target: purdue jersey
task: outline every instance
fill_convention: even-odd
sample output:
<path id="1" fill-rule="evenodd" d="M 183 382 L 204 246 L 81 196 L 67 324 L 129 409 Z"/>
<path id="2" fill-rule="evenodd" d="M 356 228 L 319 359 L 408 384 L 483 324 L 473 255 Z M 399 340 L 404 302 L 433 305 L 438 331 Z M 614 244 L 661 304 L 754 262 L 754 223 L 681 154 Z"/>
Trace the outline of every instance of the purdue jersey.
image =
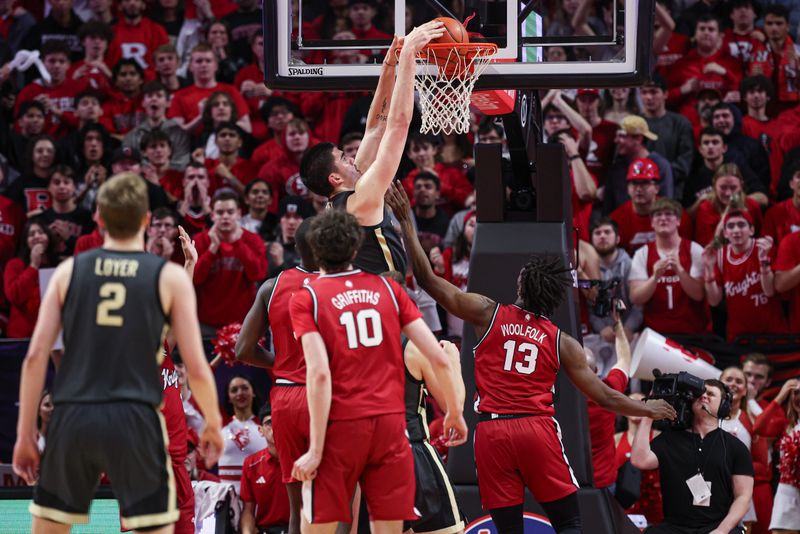
<path id="1" fill-rule="evenodd" d="M 64 353 L 55 381 L 53 393 L 53 403 L 104 403 L 118 401 L 135 401 L 157 406 L 162 401 L 162 386 L 160 378 L 160 365 L 163 358 L 162 344 L 167 322 L 160 300 L 158 279 L 165 260 L 155 255 L 137 251 L 114 251 L 96 248 L 75 257 L 69 286 L 63 307 Z"/>
<path id="2" fill-rule="evenodd" d="M 364 240 L 353 262 L 353 267 L 375 274 L 380 274 L 387 271 L 396 271 L 405 274 L 406 270 L 406 254 L 400 238 L 392 225 L 391 218 L 384 206 L 383 220 L 377 225 L 371 226 L 362 226 L 365 235 Z M 335 208 L 346 210 L 347 200 L 355 191 L 347 191 L 336 194 L 330 201 L 330 205 Z"/>
<path id="3" fill-rule="evenodd" d="M 406 365 L 405 370 L 404 399 L 406 424 L 409 442 L 419 442 L 430 439 L 429 431 L 427 423 L 425 392 L 425 385 L 423 380 L 417 379 L 411 374 Z"/>

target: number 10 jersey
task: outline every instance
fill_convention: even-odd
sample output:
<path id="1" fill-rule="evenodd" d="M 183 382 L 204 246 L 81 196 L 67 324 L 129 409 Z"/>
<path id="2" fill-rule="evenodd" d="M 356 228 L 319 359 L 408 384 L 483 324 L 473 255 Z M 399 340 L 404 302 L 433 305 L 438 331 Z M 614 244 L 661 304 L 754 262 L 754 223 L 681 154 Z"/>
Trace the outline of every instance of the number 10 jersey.
<path id="1" fill-rule="evenodd" d="M 546 318 L 527 311 L 516 305 L 506 304 L 497 304 L 489 327 L 474 349 L 476 386 L 477 392 L 476 410 L 480 413 L 554 415 L 553 398 L 555 380 L 560 365 L 559 354 L 560 330 Z"/>

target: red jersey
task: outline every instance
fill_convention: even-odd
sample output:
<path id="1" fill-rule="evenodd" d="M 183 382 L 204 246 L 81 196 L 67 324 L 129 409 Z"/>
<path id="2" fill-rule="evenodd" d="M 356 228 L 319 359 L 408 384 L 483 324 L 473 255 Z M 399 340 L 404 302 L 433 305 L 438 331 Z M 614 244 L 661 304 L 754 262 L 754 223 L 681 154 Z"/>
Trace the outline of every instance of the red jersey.
<path id="1" fill-rule="evenodd" d="M 547 319 L 527 311 L 516 305 L 498 303 L 487 331 L 473 350 L 477 396 L 476 411 L 483 413 L 527 413 L 544 416 L 554 416 L 553 397 L 554 385 L 560 364 L 559 355 L 560 329 Z"/>
<path id="2" fill-rule="evenodd" d="M 173 94 L 167 114 L 167 118 L 182 118 L 186 123 L 190 122 L 201 113 L 200 104 L 217 91 L 226 92 L 233 100 L 237 110 L 238 117 L 244 117 L 248 115 L 250 111 L 247 103 L 237 89 L 230 85 L 218 81 L 215 86 L 211 88 L 201 88 L 194 85 L 180 89 Z"/>
<path id="3" fill-rule="evenodd" d="M 171 356 L 171 352 L 165 343 L 164 357 L 160 369 L 163 392 L 163 400 L 161 411 L 164 417 L 169 439 L 168 451 L 174 463 L 182 464 L 188 453 L 188 433 L 185 415 L 183 409 L 183 403 L 180 393 L 180 386 L 178 380 L 178 375 Z"/>
<path id="4" fill-rule="evenodd" d="M 267 304 L 267 313 L 270 320 L 270 325 L 275 353 L 275 360 L 273 368 L 273 373 L 276 379 L 305 385 L 306 371 L 304 356 L 301 344 L 295 337 L 290 315 L 290 303 L 292 296 L 311 281 L 317 278 L 318 273 L 308 271 L 299 266 L 281 272 L 277 277 L 271 295 Z"/>
<path id="5" fill-rule="evenodd" d="M 240 486 L 240 496 L 243 502 L 255 503 L 254 512 L 256 525 L 260 530 L 275 525 L 288 525 L 290 512 L 288 495 L 281 478 L 281 467 L 277 457 L 271 456 L 266 448 L 247 457 L 243 462 Z"/>
<path id="6" fill-rule="evenodd" d="M 765 216 L 762 235 L 773 237 L 775 244 L 779 244 L 786 236 L 792 233 L 800 231 L 800 208 L 796 206 L 793 199 L 789 198 L 772 206 L 767 212 Z"/>
<path id="7" fill-rule="evenodd" d="M 722 216 L 721 212 L 717 208 L 715 204 L 711 201 L 704 199 L 699 204 L 695 213 L 693 240 L 704 247 L 713 241 L 716 230 Z M 756 236 L 760 235 L 762 224 L 762 213 L 760 204 L 756 201 L 746 196 L 745 201 L 748 212 L 753 221 L 754 232 Z"/>
<path id="8" fill-rule="evenodd" d="M 163 26 L 146 17 L 142 17 L 138 24 L 131 24 L 122 17 L 113 27 L 114 39 L 110 45 L 107 54 L 108 65 L 115 65 L 119 59 L 133 59 L 146 71 L 154 72 L 153 54 L 158 47 L 169 43 L 169 36 Z"/>
<path id="9" fill-rule="evenodd" d="M 359 419 L 381 415 L 405 413 L 404 398 L 405 369 L 400 338 L 402 328 L 422 315 L 403 289 L 392 280 L 358 270 L 353 270 L 327 275 L 321 275 L 293 297 L 290 304 L 292 324 L 298 340 L 306 333 L 317 332 L 323 336 L 329 359 L 332 379 L 332 399 L 329 417 L 331 421 Z"/>
<path id="10" fill-rule="evenodd" d="M 683 334 L 693 334 L 705 332 L 707 319 L 702 302 L 695 301 L 688 296 L 682 288 L 678 274 L 672 269 L 668 269 L 657 281 L 657 286 L 653 295 L 644 307 L 644 321 L 646 326 L 664 334 L 678 333 Z M 692 241 L 681 238 L 679 249 L 679 260 L 682 266 L 687 272 L 691 272 L 692 264 L 691 249 Z M 660 258 L 655 241 L 647 244 L 647 275 L 652 277 L 654 265 Z"/>
<path id="11" fill-rule="evenodd" d="M 628 200 L 610 214 L 610 218 L 618 224 L 620 241 L 619 246 L 623 248 L 631 255 L 640 247 L 651 242 L 655 241 L 655 233 L 652 227 L 650 214 L 640 215 L 634 210 L 632 201 Z M 679 235 L 687 240 L 691 237 L 692 227 L 692 222 L 686 211 L 682 211 L 679 229 Z"/>
<path id="12" fill-rule="evenodd" d="M 719 285 L 723 286 L 727 308 L 727 340 L 731 343 L 738 335 L 759 333 L 768 334 L 779 334 L 786 333 L 786 322 L 783 315 L 780 299 L 776 297 L 767 297 L 761 284 L 760 265 L 754 239 L 752 238 L 750 246 L 742 255 L 737 255 L 729 244 L 719 250 L 715 267 L 715 279 Z"/>
<path id="13" fill-rule="evenodd" d="M 778 249 L 777 258 L 773 266 L 774 271 L 790 271 L 800 263 L 800 232 L 796 232 L 787 236 L 782 240 Z M 796 286 L 789 292 L 790 298 L 790 328 L 792 332 L 796 332 L 800 331 L 800 286 Z"/>
<path id="14" fill-rule="evenodd" d="M 587 405 L 592 454 L 592 462 L 594 474 L 594 486 L 598 488 L 604 488 L 613 484 L 617 477 L 617 468 L 615 464 L 615 448 L 614 435 L 616 414 L 601 407 L 591 399 L 587 399 Z M 603 381 L 607 386 L 623 394 L 628 384 L 628 376 L 621 369 L 612 369 Z"/>

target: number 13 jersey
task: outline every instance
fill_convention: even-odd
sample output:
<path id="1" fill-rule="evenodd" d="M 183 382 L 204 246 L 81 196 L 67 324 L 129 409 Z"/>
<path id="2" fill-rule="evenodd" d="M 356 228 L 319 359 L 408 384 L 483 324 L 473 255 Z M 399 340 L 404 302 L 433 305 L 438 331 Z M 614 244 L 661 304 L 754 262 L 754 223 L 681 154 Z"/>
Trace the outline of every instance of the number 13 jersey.
<path id="1" fill-rule="evenodd" d="M 477 393 L 476 409 L 479 413 L 554 415 L 553 399 L 554 385 L 560 364 L 559 355 L 560 330 L 548 319 L 511 304 L 497 304 L 488 329 L 474 349 L 475 376 Z"/>
<path id="2" fill-rule="evenodd" d="M 330 420 L 349 420 L 395 413 L 405 414 L 404 397 L 405 370 L 401 342 L 401 329 L 422 315 L 403 289 L 393 281 L 377 275 L 353 270 L 338 273 L 322 275 L 305 286 L 306 291 L 299 291 L 293 295 L 290 306 L 293 329 L 299 341 L 304 334 L 316 332 L 322 336 L 328 354 L 332 385 Z"/>

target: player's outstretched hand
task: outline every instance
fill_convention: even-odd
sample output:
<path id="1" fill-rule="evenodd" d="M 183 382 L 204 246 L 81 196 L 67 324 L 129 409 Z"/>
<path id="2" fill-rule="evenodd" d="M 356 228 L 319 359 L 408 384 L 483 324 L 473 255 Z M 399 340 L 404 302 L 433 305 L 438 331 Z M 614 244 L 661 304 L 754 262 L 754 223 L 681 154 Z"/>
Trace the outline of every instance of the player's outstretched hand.
<path id="1" fill-rule="evenodd" d="M 457 446 L 463 444 L 467 440 L 468 434 L 468 428 L 463 416 L 463 414 L 453 415 L 448 412 L 445 416 L 443 423 L 443 431 L 448 440 L 445 443 L 446 446 L 451 447 Z"/>
<path id="2" fill-rule="evenodd" d="M 401 183 L 395 180 L 388 189 L 385 195 L 385 203 L 391 208 L 393 213 L 399 222 L 403 222 L 409 219 L 410 215 L 410 203 L 407 195 Z"/>
<path id="3" fill-rule="evenodd" d="M 650 412 L 648 415 L 651 419 L 656 420 L 666 419 L 673 420 L 677 417 L 677 413 L 673 407 L 663 399 L 651 399 L 646 402 L 646 406 Z"/>
<path id="4" fill-rule="evenodd" d="M 216 464 L 224 447 L 221 429 L 217 427 L 206 425 L 200 437 L 199 447 L 206 466 L 210 467 Z"/>
<path id="5" fill-rule="evenodd" d="M 437 20 L 432 20 L 415 28 L 404 38 L 402 56 L 403 52 L 415 55 L 420 51 L 432 40 L 441 37 L 445 31 L 444 24 Z"/>
<path id="6" fill-rule="evenodd" d="M 13 452 L 13 469 L 16 474 L 24 479 L 28 485 L 34 485 L 38 478 L 38 472 L 40 460 L 40 456 L 36 441 L 32 438 L 18 437 Z"/>
<path id="7" fill-rule="evenodd" d="M 292 477 L 299 481 L 306 481 L 314 479 L 316 477 L 318 467 L 321 462 L 321 456 L 308 451 L 295 461 L 292 471 Z"/>

